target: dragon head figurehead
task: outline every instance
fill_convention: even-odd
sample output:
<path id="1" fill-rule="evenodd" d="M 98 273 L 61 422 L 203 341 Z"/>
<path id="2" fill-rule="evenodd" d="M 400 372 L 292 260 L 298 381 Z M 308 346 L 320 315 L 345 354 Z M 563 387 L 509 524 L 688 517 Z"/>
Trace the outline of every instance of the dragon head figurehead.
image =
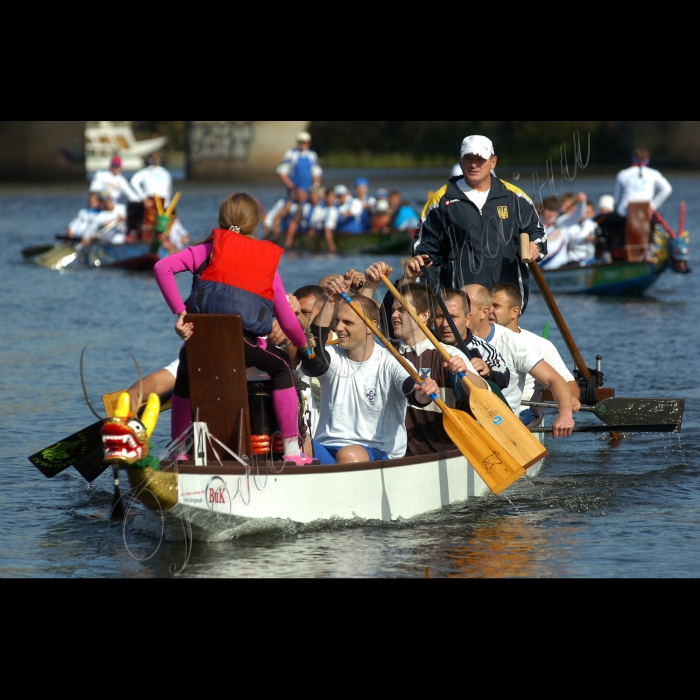
<path id="1" fill-rule="evenodd" d="M 135 416 L 130 409 L 130 397 L 125 391 L 119 397 L 113 417 L 106 420 L 101 429 L 104 454 L 104 461 L 108 463 L 122 463 L 126 465 L 134 465 L 148 457 L 149 447 L 149 440 L 155 428 L 160 411 L 160 399 L 158 395 L 153 393 L 149 395 L 145 408 L 140 419 Z"/>

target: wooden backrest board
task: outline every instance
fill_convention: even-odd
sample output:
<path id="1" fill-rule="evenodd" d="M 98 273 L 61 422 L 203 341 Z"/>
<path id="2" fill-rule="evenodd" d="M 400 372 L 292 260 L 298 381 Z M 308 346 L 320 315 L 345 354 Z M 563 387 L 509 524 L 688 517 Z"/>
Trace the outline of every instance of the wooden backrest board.
<path id="1" fill-rule="evenodd" d="M 187 352 L 192 418 L 206 423 L 210 433 L 245 460 L 251 456 L 251 445 L 246 368 L 241 319 L 236 315 L 187 314 L 185 322 L 194 324 L 193 336 L 187 341 Z M 217 449 L 222 459 L 231 459 L 230 455 L 223 454 Z M 207 459 L 215 459 L 214 454 L 208 454 Z"/>
<path id="2" fill-rule="evenodd" d="M 626 237 L 625 242 L 628 253 L 628 260 L 634 261 L 644 259 L 648 247 L 650 242 L 651 224 L 651 220 L 649 214 L 649 202 L 629 202 L 626 223 Z"/>

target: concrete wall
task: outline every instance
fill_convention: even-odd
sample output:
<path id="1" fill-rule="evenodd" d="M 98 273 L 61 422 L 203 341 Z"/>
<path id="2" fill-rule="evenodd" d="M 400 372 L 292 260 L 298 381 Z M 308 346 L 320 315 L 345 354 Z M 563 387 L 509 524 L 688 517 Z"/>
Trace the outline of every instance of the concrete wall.
<path id="1" fill-rule="evenodd" d="M 35 181 L 53 181 L 85 179 L 84 141 L 85 121 L 0 121 L 0 180 Z"/>
<path id="2" fill-rule="evenodd" d="M 296 135 L 301 131 L 308 129 L 310 121 L 190 121 L 188 127 L 188 177 L 195 179 L 209 179 L 231 177 L 274 177 L 276 168 L 279 164 L 286 150 L 296 146 Z"/>

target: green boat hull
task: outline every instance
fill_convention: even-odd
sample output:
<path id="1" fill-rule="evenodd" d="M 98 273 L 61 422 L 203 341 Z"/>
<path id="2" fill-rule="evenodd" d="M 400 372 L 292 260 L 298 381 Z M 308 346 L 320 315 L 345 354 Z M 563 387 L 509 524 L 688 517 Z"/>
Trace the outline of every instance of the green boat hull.
<path id="1" fill-rule="evenodd" d="M 339 253 L 390 255 L 397 255 L 410 254 L 412 242 L 409 232 L 405 231 L 393 231 L 387 234 L 370 232 L 359 234 L 340 233 L 333 237 Z M 325 239 L 321 237 L 315 237 L 312 241 L 307 235 L 296 237 L 294 244 L 294 249 L 301 250 L 307 250 L 315 252 L 327 252 L 328 248 Z"/>

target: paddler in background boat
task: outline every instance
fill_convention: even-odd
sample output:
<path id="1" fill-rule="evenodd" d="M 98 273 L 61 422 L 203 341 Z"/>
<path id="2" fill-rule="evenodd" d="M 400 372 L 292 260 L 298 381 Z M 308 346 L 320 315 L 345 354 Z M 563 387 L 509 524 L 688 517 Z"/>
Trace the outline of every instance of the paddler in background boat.
<path id="1" fill-rule="evenodd" d="M 438 283 L 447 288 L 460 288 L 467 284 L 480 284 L 488 287 L 502 281 L 512 282 L 522 289 L 525 310 L 529 293 L 529 266 L 520 259 L 520 233 L 528 234 L 530 241 L 530 258 L 535 261 L 547 252 L 544 231 L 533 202 L 521 189 L 492 175 L 498 161 L 492 142 L 484 136 L 472 135 L 464 139 L 460 148 L 461 177 L 453 177 L 429 199 L 424 208 L 413 248 L 413 255 L 428 255 L 434 264 L 436 280 L 429 279 L 434 290 Z"/>
<path id="2" fill-rule="evenodd" d="M 313 460 L 301 453 L 299 438 L 298 401 L 294 376 L 288 355 L 265 339 L 272 329 L 273 316 L 297 347 L 313 357 L 313 350 L 287 299 L 277 267 L 284 250 L 271 243 L 254 238 L 260 219 L 260 210 L 257 200 L 247 193 L 234 193 L 225 199 L 220 208 L 218 227 L 206 242 L 159 260 L 153 268 L 156 281 L 171 311 L 177 315 L 176 332 L 187 336 L 195 331 L 193 324 L 184 322 L 186 314 L 236 313 L 242 318 L 246 367 L 256 367 L 270 375 L 272 382 L 272 398 L 276 416 L 284 442 L 284 462 L 293 465 L 309 465 Z M 185 343 L 181 350 L 177 381 L 172 400 L 172 419 L 179 435 L 189 428 L 191 417 Z M 190 296 L 183 303 L 174 275 L 184 271 L 190 271 L 195 277 Z"/>
<path id="3" fill-rule="evenodd" d="M 369 182 L 365 177 L 356 178 L 355 185 L 355 199 L 361 203 L 363 208 L 361 219 L 362 230 L 366 232 L 372 230 L 372 213 L 376 205 L 377 201 L 374 197 L 369 194 Z"/>
<path id="4" fill-rule="evenodd" d="M 93 231 L 98 230 L 97 219 L 102 210 L 99 193 L 90 191 L 88 195 L 88 206 L 81 208 L 73 220 L 68 225 L 66 231 L 66 237 L 73 239 L 82 239 L 84 234 L 89 241 Z"/>
<path id="5" fill-rule="evenodd" d="M 586 219 L 587 195 L 582 192 L 575 194 L 571 192 L 566 192 L 559 198 L 559 212 L 554 221 L 550 221 L 552 200 L 548 197 L 544 210 L 547 223 L 545 229 L 545 237 L 548 253 L 537 263 L 541 269 L 557 269 L 569 263 L 569 249 L 573 236 L 579 234 L 581 224 Z"/>
<path id="6" fill-rule="evenodd" d="M 99 194 L 100 210 L 91 221 L 90 227 L 85 229 L 81 236 L 82 245 L 87 245 L 94 241 L 99 241 L 116 245 L 124 244 L 126 237 L 126 229 L 127 215 L 126 206 L 122 204 L 114 204 L 110 190 L 105 190 Z"/>
<path id="7" fill-rule="evenodd" d="M 573 413 L 580 411 L 580 389 L 575 379 L 567 367 L 558 351 L 552 342 L 519 326 L 520 306 L 522 298 L 517 287 L 509 283 L 502 283 L 491 288 L 491 300 L 489 320 L 519 335 L 527 342 L 559 373 L 566 382 L 571 392 Z M 541 402 L 545 386 L 529 373 L 525 375 L 525 383 L 523 388 L 522 401 Z M 545 410 L 521 405 L 518 412 L 521 421 L 529 427 L 539 427 Z"/>
<path id="8" fill-rule="evenodd" d="M 427 405 L 431 400 L 430 395 L 440 391 L 434 379 L 428 378 L 419 386 L 387 350 L 374 342 L 373 333 L 353 309 L 340 297 L 341 292 L 350 292 L 350 286 L 342 276 L 338 276 L 325 286 L 324 292 L 329 302 L 316 317 L 311 325 L 312 336 L 317 339 L 316 358 L 302 357 L 302 369 L 307 376 L 318 377 L 321 387 L 321 415 L 313 444 L 314 454 L 324 464 L 352 463 L 401 458 L 405 455 L 407 442 L 405 419 L 408 405 Z M 353 299 L 373 325 L 379 328 L 379 309 L 375 300 L 360 296 Z M 332 323 L 337 333 L 339 342 L 337 346 L 325 346 Z"/>
<path id="9" fill-rule="evenodd" d="M 362 201 L 354 197 L 347 187 L 341 184 L 335 187 L 336 203 L 338 210 L 338 220 L 335 229 L 337 233 L 361 234 L 364 230 L 363 220 L 364 208 Z"/>
<path id="10" fill-rule="evenodd" d="M 595 205 L 589 198 L 586 203 L 586 214 L 584 219 L 577 225 L 572 226 L 570 230 L 570 239 L 568 249 L 568 263 L 576 263 L 581 266 L 586 266 L 594 264 L 596 260 L 596 246 L 597 236 L 596 232 L 598 227 L 595 221 Z"/>
<path id="11" fill-rule="evenodd" d="M 140 202 L 142 198 L 135 190 L 122 173 L 122 161 L 119 156 L 115 156 L 111 159 L 109 168 L 97 171 L 92 178 L 89 191 L 98 193 L 108 189 L 111 192 L 113 201 L 118 205 L 123 194 L 129 202 Z"/>
<path id="12" fill-rule="evenodd" d="M 492 303 L 490 290 L 480 285 L 472 284 L 464 287 L 463 291 L 469 296 L 472 312 L 470 328 L 475 335 L 495 346 L 508 365 L 511 374 L 509 386 L 502 392 L 513 412 L 519 415 L 526 375 L 530 374 L 544 385 L 549 387 L 558 406 L 558 414 L 552 424 L 552 437 L 563 437 L 571 435 L 574 427 L 572 393 L 564 378 L 528 343 L 523 340 L 522 336 L 490 321 L 489 316 Z"/>

